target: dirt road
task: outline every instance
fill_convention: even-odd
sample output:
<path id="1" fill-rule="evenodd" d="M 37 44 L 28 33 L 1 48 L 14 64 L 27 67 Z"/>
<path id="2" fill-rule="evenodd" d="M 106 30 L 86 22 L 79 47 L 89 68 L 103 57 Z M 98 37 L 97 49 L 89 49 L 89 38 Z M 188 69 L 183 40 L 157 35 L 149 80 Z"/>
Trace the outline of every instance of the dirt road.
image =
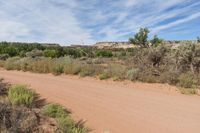
<path id="1" fill-rule="evenodd" d="M 200 96 L 189 96 L 178 94 L 175 90 L 175 88 L 167 85 L 153 84 L 136 83 L 124 82 L 100 81 L 90 78 L 82 78 L 71 76 L 54 76 L 50 74 L 35 74 L 27 72 L 8 71 L 0 70 L 0 77 L 1 77 L 12 83 L 21 83 L 30 85 L 34 89 L 43 97 L 51 101 L 59 103 L 71 109 L 74 119 L 84 119 L 89 127 L 93 129 L 92 132 L 97 133 L 200 133 Z"/>

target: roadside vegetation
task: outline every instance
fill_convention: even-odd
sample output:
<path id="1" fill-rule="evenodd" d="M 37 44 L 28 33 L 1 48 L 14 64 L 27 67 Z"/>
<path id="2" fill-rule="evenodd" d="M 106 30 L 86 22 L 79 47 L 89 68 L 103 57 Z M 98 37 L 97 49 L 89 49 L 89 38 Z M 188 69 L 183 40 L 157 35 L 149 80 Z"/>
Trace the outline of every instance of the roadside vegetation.
<path id="1" fill-rule="evenodd" d="M 14 86 L 9 85 L 1 80 L 0 81 L 0 132 L 11 133 L 48 133 L 86 133 L 90 130 L 84 126 L 84 122 L 80 121 L 79 122 L 75 122 L 70 116 L 70 112 L 60 105 L 51 103 L 50 104 L 46 104 L 44 100 L 39 99 L 38 95 L 33 91 L 28 88 L 27 86 L 21 85 L 12 85 Z"/>
<path id="2" fill-rule="evenodd" d="M 84 122 L 82 121 L 77 122 L 79 123 L 75 123 L 69 115 L 70 112 L 68 111 L 60 105 L 58 104 L 47 104 L 49 105 L 45 105 L 42 109 L 42 114 L 49 117 L 55 118 L 57 120 L 59 128 L 66 133 L 84 133 L 88 132 L 88 130 L 85 126 L 84 128 Z"/>
<path id="3" fill-rule="evenodd" d="M 12 104 L 13 105 L 22 105 L 28 107 L 34 106 L 34 101 L 36 97 L 36 93 L 31 90 L 29 90 L 27 86 L 21 85 L 18 85 L 10 87 L 8 93 L 8 97 L 10 101 Z"/>
<path id="4" fill-rule="evenodd" d="M 97 77 L 102 80 L 108 79 L 117 80 L 127 80 L 154 83 L 166 83 L 184 88 L 184 92 L 189 92 L 196 93 L 200 83 L 200 49 L 199 36 L 196 42 L 188 41 L 184 42 L 180 41 L 176 41 L 174 45 L 166 44 L 164 40 L 159 38 L 156 34 L 152 39 L 148 39 L 149 30 L 146 28 L 141 28 L 133 37 L 129 39 L 130 44 L 136 45 L 135 47 L 126 49 L 118 48 L 107 48 L 99 49 L 95 47 L 64 47 L 54 44 L 43 45 L 39 44 L 10 43 L 4 42 L 0 43 L 0 66 L 8 70 L 16 70 L 29 71 L 37 73 L 51 73 L 55 75 L 65 74 L 78 75 L 82 77 L 89 76 Z"/>

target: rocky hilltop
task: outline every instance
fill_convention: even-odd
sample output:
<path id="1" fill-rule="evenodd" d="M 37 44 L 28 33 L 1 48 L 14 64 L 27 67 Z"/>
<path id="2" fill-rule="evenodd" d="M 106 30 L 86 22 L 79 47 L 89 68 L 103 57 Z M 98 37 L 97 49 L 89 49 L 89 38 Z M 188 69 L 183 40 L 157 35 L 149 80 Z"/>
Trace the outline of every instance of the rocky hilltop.
<path id="1" fill-rule="evenodd" d="M 92 46 L 99 48 L 122 48 L 126 49 L 127 48 L 132 48 L 136 46 L 132 44 L 127 41 L 121 42 L 112 42 L 106 41 L 108 42 L 98 42 Z M 178 40 L 180 41 L 174 40 L 165 40 L 167 41 L 163 41 L 163 44 L 167 46 L 176 47 L 177 47 L 183 44 L 187 44 L 196 43 L 196 41 L 192 40 Z"/>

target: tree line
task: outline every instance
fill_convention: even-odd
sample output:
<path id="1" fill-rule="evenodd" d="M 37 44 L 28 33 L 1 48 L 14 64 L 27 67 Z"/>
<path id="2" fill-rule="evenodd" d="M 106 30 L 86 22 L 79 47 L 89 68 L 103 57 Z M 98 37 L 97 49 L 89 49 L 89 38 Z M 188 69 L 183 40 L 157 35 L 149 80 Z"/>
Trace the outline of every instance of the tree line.
<path id="1" fill-rule="evenodd" d="M 85 48 L 84 47 L 78 48 L 67 47 L 63 47 L 59 45 L 55 44 L 49 44 L 31 43 L 24 43 L 16 42 L 18 43 L 6 42 L 0 42 L 0 58 L 2 59 L 10 57 L 18 56 L 23 57 L 27 57 L 25 56 L 32 57 L 42 56 L 46 57 L 57 58 L 66 56 L 70 56 L 75 58 L 86 57 L 101 57 L 99 56 L 105 57 L 109 57 L 113 56 L 112 51 L 110 50 L 103 50 L 97 49 L 93 47 L 89 47 Z"/>

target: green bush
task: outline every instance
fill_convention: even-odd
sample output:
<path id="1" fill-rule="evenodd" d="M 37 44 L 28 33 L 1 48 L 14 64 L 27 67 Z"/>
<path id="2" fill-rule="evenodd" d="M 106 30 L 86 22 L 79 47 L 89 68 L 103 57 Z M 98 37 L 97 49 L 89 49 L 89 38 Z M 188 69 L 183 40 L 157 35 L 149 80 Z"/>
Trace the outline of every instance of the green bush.
<path id="1" fill-rule="evenodd" d="M 47 57 L 55 58 L 57 55 L 56 50 L 53 50 L 48 49 L 44 50 L 44 56 Z"/>
<path id="2" fill-rule="evenodd" d="M 31 107 L 34 106 L 34 101 L 36 97 L 36 93 L 33 91 L 28 89 L 27 86 L 23 85 L 14 85 L 16 86 L 11 86 L 9 89 L 8 93 L 8 97 L 12 104 L 15 105 L 23 105 L 27 107 Z"/>
<path id="3" fill-rule="evenodd" d="M 9 55 L 11 57 L 17 56 L 18 54 L 17 48 L 16 48 L 12 45 L 9 46 L 5 48 L 4 49 L 5 53 Z"/>
<path id="4" fill-rule="evenodd" d="M 158 38 L 157 34 L 156 36 L 155 34 L 152 40 L 150 40 L 152 46 L 155 47 L 159 46 L 163 41 L 162 39 Z"/>
<path id="5" fill-rule="evenodd" d="M 83 124 L 75 123 L 75 122 L 69 115 L 69 111 L 68 111 L 60 105 L 58 104 L 49 104 L 45 106 L 44 106 L 41 111 L 43 112 L 41 113 L 49 117 L 56 118 L 57 124 L 58 122 L 58 127 L 65 133 L 84 133 L 88 132 L 87 128 L 82 125 Z"/>
<path id="6" fill-rule="evenodd" d="M 129 38 L 129 42 L 133 44 L 142 46 L 143 47 L 148 47 L 148 36 L 149 32 L 150 32 L 148 28 L 140 28 L 139 32 L 135 34 L 133 38 Z"/>
<path id="7" fill-rule="evenodd" d="M 64 108 L 60 105 L 58 104 L 48 104 L 44 106 L 41 111 L 42 111 L 42 115 L 43 114 L 50 117 L 54 118 L 63 117 L 67 117 L 67 116 L 69 112 Z"/>
<path id="8" fill-rule="evenodd" d="M 64 55 L 66 56 L 70 56 L 76 58 L 82 57 L 81 56 L 81 52 L 82 50 L 81 49 L 69 48 L 65 48 L 64 51 Z"/>
<path id="9" fill-rule="evenodd" d="M 72 130 L 75 126 L 74 121 L 69 117 L 59 117 L 55 120 L 57 120 L 59 128 L 65 133 L 72 133 Z"/>
<path id="10" fill-rule="evenodd" d="M 188 72 L 186 73 L 184 73 L 180 75 L 178 79 L 179 79 L 179 84 L 181 87 L 188 88 L 192 88 L 196 87 L 197 83 L 197 82 L 192 73 Z"/>
<path id="11" fill-rule="evenodd" d="M 103 49 L 99 50 L 96 51 L 96 56 L 101 57 L 112 57 L 113 56 L 112 51 Z"/>
<path id="12" fill-rule="evenodd" d="M 57 121 L 60 129 L 65 133 L 87 133 L 88 131 L 89 130 L 80 123 L 79 125 L 79 123 L 75 123 L 70 117 L 60 117 L 56 119 L 58 120 Z"/>

